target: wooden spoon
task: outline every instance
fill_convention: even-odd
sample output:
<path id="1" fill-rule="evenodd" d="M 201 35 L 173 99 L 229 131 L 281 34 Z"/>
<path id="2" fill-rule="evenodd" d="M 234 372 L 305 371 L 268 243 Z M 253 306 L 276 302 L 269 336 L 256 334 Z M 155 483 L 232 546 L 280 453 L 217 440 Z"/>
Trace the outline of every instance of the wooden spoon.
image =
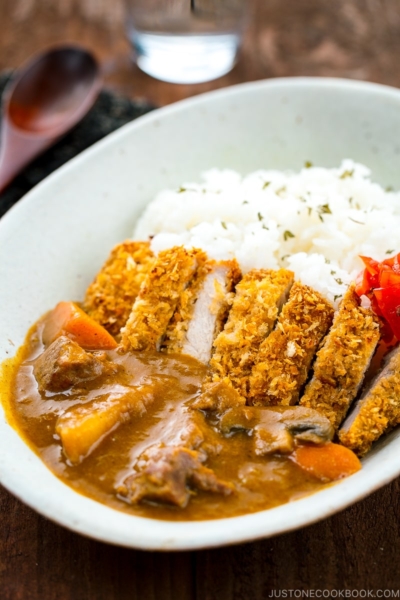
<path id="1" fill-rule="evenodd" d="M 78 46 L 72 45 L 51 48 L 35 57 L 21 69 L 7 87 L 4 93 L 3 118 L 1 126 L 0 169 L 0 193 L 19 172 L 39 154 L 56 142 L 59 138 L 80 121 L 92 106 L 99 92 L 101 84 L 100 69 L 93 55 Z"/>

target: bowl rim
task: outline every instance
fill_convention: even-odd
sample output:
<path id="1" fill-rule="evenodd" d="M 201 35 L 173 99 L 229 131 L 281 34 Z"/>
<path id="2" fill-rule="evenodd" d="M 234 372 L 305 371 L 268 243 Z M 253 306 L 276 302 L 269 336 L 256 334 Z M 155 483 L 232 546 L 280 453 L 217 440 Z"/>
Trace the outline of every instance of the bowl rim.
<path id="1" fill-rule="evenodd" d="M 162 106 L 134 119 L 99 140 L 84 150 L 51 173 L 30 190 L 0 218 L 0 224 L 9 219 L 22 205 L 31 200 L 31 196 L 36 194 L 61 174 L 75 168 L 76 163 L 84 161 L 88 155 L 94 154 L 104 147 L 113 144 L 115 140 L 128 134 L 133 130 L 143 127 L 149 122 L 179 112 L 187 107 L 195 107 L 215 98 L 225 97 L 233 97 L 247 91 L 257 91 L 266 88 L 279 87 L 283 89 L 291 87 L 304 87 L 317 88 L 321 87 L 351 91 L 364 91 L 393 98 L 400 101 L 400 89 L 384 84 L 343 78 L 327 77 L 300 76 L 296 77 L 278 77 L 241 83 L 214 90 L 209 91 Z"/>
<path id="2" fill-rule="evenodd" d="M 396 463 L 393 457 L 383 465 L 372 484 L 362 471 L 335 485 L 334 501 L 332 501 L 332 486 L 299 499 L 274 508 L 242 516 L 202 521 L 163 521 L 135 516 L 110 508 L 80 494 L 57 478 L 32 451 L 18 434 L 20 440 L 43 466 L 46 471 L 59 482 L 61 492 L 67 496 L 78 494 L 89 516 L 101 514 L 107 518 L 102 524 L 87 518 L 80 521 L 64 502 L 61 507 L 52 502 L 43 503 L 42 494 L 21 482 L 16 476 L 12 460 L 0 460 L 0 483 L 10 492 L 40 514 L 73 531 L 101 541 L 132 548 L 151 550 L 191 550 L 240 543 L 269 537 L 309 525 L 342 510 L 388 483 L 400 474 L 400 462 Z M 322 87 L 339 90 L 358 91 L 394 99 L 400 105 L 400 90 L 381 84 L 335 78 L 311 77 L 288 77 L 249 82 L 204 93 L 155 110 L 134 120 L 103 138 L 58 169 L 33 188 L 0 219 L 0 244 L 2 235 L 19 217 L 44 189 L 66 173 L 83 168 L 87 159 L 108 148 L 148 124 L 186 109 L 190 109 L 223 97 L 232 98 L 239 94 L 277 87 L 285 90 L 306 87 L 317 89 Z M 119 524 L 116 530 L 111 529 L 117 520 Z M 5 427 L 13 428 L 5 421 Z"/>

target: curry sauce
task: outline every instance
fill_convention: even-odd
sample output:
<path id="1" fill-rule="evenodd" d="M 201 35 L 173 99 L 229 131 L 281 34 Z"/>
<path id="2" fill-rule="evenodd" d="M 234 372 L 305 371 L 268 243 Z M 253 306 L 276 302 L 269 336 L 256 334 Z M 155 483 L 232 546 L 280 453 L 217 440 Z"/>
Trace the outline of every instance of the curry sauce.
<path id="1" fill-rule="evenodd" d="M 41 339 L 42 320 L 28 332 L 25 343 L 15 359 L 4 366 L 3 373 L 12 373 L 2 377 L 1 395 L 8 420 L 55 475 L 78 492 L 116 509 L 132 514 L 153 518 L 171 520 L 196 520 L 229 517 L 271 508 L 314 492 L 329 485 L 320 481 L 295 464 L 289 455 L 257 456 L 254 452 L 251 432 L 243 431 L 222 434 L 214 417 L 204 411 L 191 409 L 191 404 L 199 396 L 207 368 L 196 360 L 183 354 L 164 354 L 156 352 L 130 352 L 120 355 L 116 350 L 106 351 L 107 360 L 118 366 L 117 372 L 102 381 L 85 382 L 84 388 L 46 394 L 39 392 L 32 365 L 44 349 Z M 168 446 L 180 444 L 193 429 L 201 432 L 203 439 L 202 445 L 207 451 L 207 468 L 212 469 L 216 477 L 232 485 L 233 492 L 227 496 L 200 490 L 190 490 L 190 500 L 184 508 L 147 500 L 132 504 L 117 492 L 125 479 L 131 475 L 140 456 L 150 447 L 156 444 Z M 112 392 L 113 387 L 145 385 L 150 382 L 154 389 L 154 399 L 141 414 L 128 415 L 77 464 L 73 464 L 65 455 L 56 430 L 57 419 L 65 413 L 81 406 L 89 406 L 98 398 Z"/>

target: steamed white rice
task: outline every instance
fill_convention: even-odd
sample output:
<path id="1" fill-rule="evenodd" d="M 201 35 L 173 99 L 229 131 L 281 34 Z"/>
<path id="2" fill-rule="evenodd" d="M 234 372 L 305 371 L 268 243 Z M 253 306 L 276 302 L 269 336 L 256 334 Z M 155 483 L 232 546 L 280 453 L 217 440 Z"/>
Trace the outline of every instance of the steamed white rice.
<path id="1" fill-rule="evenodd" d="M 156 252 L 177 245 L 202 248 L 213 258 L 223 260 L 236 257 L 244 273 L 253 268 L 274 268 L 285 267 L 294 271 L 297 279 L 321 292 L 336 306 L 346 288 L 363 266 L 358 255 L 367 255 L 381 261 L 400 250 L 400 193 L 386 190 L 370 180 L 370 170 L 365 166 L 345 159 L 339 168 L 304 167 L 299 173 L 261 170 L 243 177 L 235 171 L 213 169 L 204 173 L 200 183 L 186 182 L 177 190 L 167 190 L 160 192 L 147 208 L 135 228 L 134 239 L 146 239 L 152 235 L 152 250 Z"/>

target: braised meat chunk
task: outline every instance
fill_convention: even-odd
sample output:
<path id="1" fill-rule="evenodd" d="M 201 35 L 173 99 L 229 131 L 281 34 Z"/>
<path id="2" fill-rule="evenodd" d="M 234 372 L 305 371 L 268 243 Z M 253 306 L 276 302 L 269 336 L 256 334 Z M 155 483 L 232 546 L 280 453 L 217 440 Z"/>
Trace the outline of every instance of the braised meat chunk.
<path id="1" fill-rule="evenodd" d="M 202 490 L 227 495 L 231 494 L 233 490 L 233 485 L 218 479 L 213 471 L 202 464 L 205 460 L 205 454 L 182 447 L 163 447 L 155 446 L 146 451 L 139 459 L 137 464 L 138 472 L 128 477 L 116 490 L 119 495 L 127 499 L 132 503 L 138 503 L 143 500 L 147 500 L 170 504 L 183 508 L 187 505 L 193 490 Z"/>
<path id="2" fill-rule="evenodd" d="M 59 336 L 37 359 L 34 366 L 34 375 L 38 383 L 39 392 L 60 392 L 65 391 L 75 385 L 91 380 L 95 379 L 108 372 L 115 370 L 116 366 L 111 363 L 106 362 L 104 355 L 97 355 L 89 353 L 84 350 L 75 342 L 65 336 Z"/>
<path id="3" fill-rule="evenodd" d="M 207 382 L 203 387 L 202 393 L 194 401 L 191 406 L 191 408 L 207 411 L 216 411 L 220 413 L 230 408 L 232 408 L 245 405 L 246 402 L 244 397 L 240 395 L 236 389 L 224 380 L 211 383 Z"/>

